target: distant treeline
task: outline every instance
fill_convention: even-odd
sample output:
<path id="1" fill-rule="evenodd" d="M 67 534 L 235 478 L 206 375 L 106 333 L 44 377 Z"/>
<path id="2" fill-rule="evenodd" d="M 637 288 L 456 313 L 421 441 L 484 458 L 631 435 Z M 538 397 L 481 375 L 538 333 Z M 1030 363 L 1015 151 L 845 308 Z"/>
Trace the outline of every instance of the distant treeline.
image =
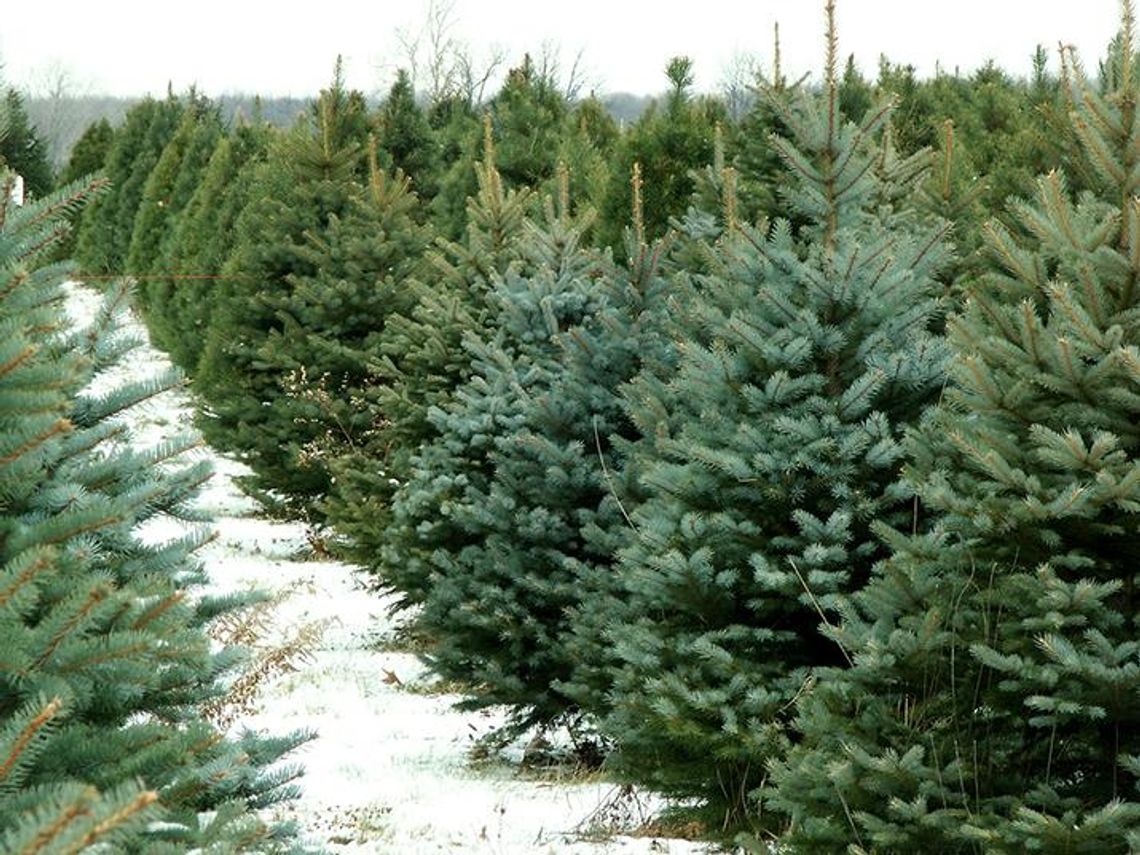
<path id="1" fill-rule="evenodd" d="M 105 119 L 113 126 L 118 126 L 130 110 L 141 98 L 94 95 L 53 97 L 25 97 L 24 106 L 31 124 L 46 144 L 48 159 L 54 170 L 59 170 L 66 162 L 75 143 L 87 128 Z M 214 100 L 226 125 L 231 124 L 235 116 L 242 115 L 248 118 L 257 115 L 273 127 L 286 128 L 295 123 L 313 99 L 296 97 L 266 97 L 244 94 L 223 95 Z M 600 98 L 606 109 L 619 125 L 627 125 L 637 120 L 653 100 L 651 96 L 617 93 Z"/>

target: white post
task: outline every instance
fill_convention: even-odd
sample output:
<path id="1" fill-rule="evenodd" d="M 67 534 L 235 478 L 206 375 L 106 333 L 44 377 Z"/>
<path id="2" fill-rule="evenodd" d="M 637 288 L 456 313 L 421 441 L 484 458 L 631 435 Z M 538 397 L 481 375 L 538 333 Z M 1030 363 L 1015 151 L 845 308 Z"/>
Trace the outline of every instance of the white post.
<path id="1" fill-rule="evenodd" d="M 23 177 L 17 174 L 13 174 L 10 193 L 10 199 L 13 204 L 17 206 L 23 206 L 25 199 L 25 187 Z"/>

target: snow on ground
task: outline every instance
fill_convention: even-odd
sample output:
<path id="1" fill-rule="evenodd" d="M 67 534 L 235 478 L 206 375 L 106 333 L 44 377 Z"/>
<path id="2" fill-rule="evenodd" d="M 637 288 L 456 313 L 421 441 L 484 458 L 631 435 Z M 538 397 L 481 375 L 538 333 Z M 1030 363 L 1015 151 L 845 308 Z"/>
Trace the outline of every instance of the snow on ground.
<path id="1" fill-rule="evenodd" d="M 468 755 L 474 741 L 502 720 L 493 714 L 455 712 L 456 696 L 429 691 L 430 679 L 416 657 L 399 649 L 387 601 L 366 589 L 354 568 L 341 563 L 315 560 L 303 526 L 263 518 L 258 503 L 241 493 L 232 480 L 246 470 L 242 464 L 204 448 L 217 470 L 198 502 L 216 517 L 217 538 L 200 552 L 216 592 L 257 588 L 278 594 L 264 642 L 269 645 L 310 632 L 310 656 L 262 685 L 233 725 L 281 734 L 298 729 L 316 730 L 318 736 L 291 758 L 305 767 L 302 797 L 282 810 L 298 822 L 310 843 L 336 853 L 486 853 L 490 855 L 577 855 L 705 852 L 705 847 L 687 841 L 609 835 L 614 818 L 643 821 L 656 803 L 637 797 L 615 800 L 618 790 L 610 783 L 587 779 L 527 778 L 507 763 L 474 765 Z M 149 444 L 192 429 L 192 405 L 187 391 L 176 389 L 134 410 L 129 416 L 136 443 Z M 118 378 L 146 376 L 169 366 L 164 354 L 144 346 L 117 373 Z M 81 325 L 94 314 L 99 298 L 85 287 L 69 287 L 68 310 Z M 162 539 L 179 531 L 173 520 L 147 526 L 144 536 Z M 132 320 L 126 321 L 140 336 L 146 333 Z"/>

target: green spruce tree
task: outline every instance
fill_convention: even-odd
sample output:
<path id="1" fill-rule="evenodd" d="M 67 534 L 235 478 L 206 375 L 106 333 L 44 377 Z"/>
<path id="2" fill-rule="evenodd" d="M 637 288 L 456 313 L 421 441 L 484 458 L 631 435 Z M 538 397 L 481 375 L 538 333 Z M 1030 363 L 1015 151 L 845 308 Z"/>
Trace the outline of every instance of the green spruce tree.
<path id="1" fill-rule="evenodd" d="M 131 108 L 108 153 L 105 172 L 109 185 L 109 191 L 85 209 L 78 229 L 76 246 L 77 260 L 86 274 L 97 276 L 118 275 L 123 272 L 133 233 L 135 220 L 146 183 L 166 144 L 177 128 L 183 109 L 182 102 L 170 93 L 164 100 L 146 99 Z"/>
<path id="2" fill-rule="evenodd" d="M 1121 49 L 1110 54 L 1101 93 L 1068 55 L 1074 127 L 1098 173 L 1096 191 L 1073 196 L 1059 171 L 1039 178 L 1033 199 L 1010 207 L 1010 227 L 992 223 L 988 230 L 991 269 L 947 327 L 954 357 L 947 395 L 910 443 L 907 481 L 928 517 L 921 531 L 880 524 L 892 552 L 828 634 L 854 661 L 853 669 L 824 674 L 800 706 L 801 744 L 777 774 L 776 804 L 793 818 L 788 843 L 797 849 L 899 852 L 1134 852 L 1140 845 L 1140 651 L 1137 641 L 1137 516 L 1140 506 L 1137 420 L 1140 334 L 1136 323 L 1140 249 L 1138 79 L 1134 57 L 1135 13 L 1124 1 Z"/>
<path id="3" fill-rule="evenodd" d="M 66 186 L 94 175 L 103 170 L 115 135 L 114 129 L 105 117 L 90 125 L 73 145 L 67 161 L 58 177 L 59 186 Z"/>
<path id="4" fill-rule="evenodd" d="M 508 188 L 538 190 L 556 178 L 563 139 L 567 136 L 570 107 L 553 74 L 536 66 L 527 54 L 519 66 L 510 70 L 500 90 L 487 106 L 485 115 L 489 116 L 494 135 L 497 169 Z M 466 201 L 478 193 L 474 165 L 483 155 L 483 137 L 478 123 L 463 120 L 461 115 L 454 129 L 464 134 L 459 138 L 457 156 L 442 162 L 452 164 L 441 180 L 439 192 L 431 203 L 433 217 L 443 234 L 460 239 L 465 228 Z M 537 204 L 540 196 L 532 199 Z"/>
<path id="5" fill-rule="evenodd" d="M 54 185 L 53 173 L 48 152 L 48 145 L 41 137 L 29 119 L 21 94 L 13 88 L 8 88 L 4 95 L 4 107 L 5 125 L 0 137 L 0 168 L 6 167 L 23 178 L 25 195 L 31 198 L 43 197 L 51 191 Z"/>
<path id="6" fill-rule="evenodd" d="M 480 125 L 479 117 L 468 100 L 453 96 L 434 103 L 428 109 L 428 122 L 435 133 L 439 150 L 439 163 L 443 165 L 467 162 L 470 168 L 480 158 L 477 142 Z M 476 192 L 476 185 L 470 184 L 466 170 L 453 166 L 444 169 L 440 176 L 437 191 L 431 198 L 425 197 L 431 221 L 440 235 L 451 240 L 462 241 L 466 227 L 466 200 Z M 461 181 L 465 189 L 458 191 L 449 191 L 448 186 Z"/>
<path id="7" fill-rule="evenodd" d="M 404 178 L 385 175 L 372 158 L 371 175 L 366 183 L 356 180 L 361 161 L 368 163 L 355 138 L 356 122 L 338 111 L 361 111 L 361 100 L 341 91 L 339 79 L 321 96 L 318 122 L 300 126 L 280 142 L 264 166 L 237 225 L 238 238 L 215 295 L 226 294 L 215 309 L 194 385 L 206 404 L 201 426 L 208 439 L 243 456 L 255 473 L 246 485 L 257 492 L 276 491 L 286 512 L 317 520 L 321 515 L 314 501 L 329 492 L 328 446 L 353 446 L 371 427 L 362 396 L 369 374 L 368 364 L 388 314 L 409 309 L 412 295 L 403 283 L 412 276 L 427 243 L 427 234 L 413 215 L 417 203 Z"/>
<path id="8" fill-rule="evenodd" d="M 162 324 L 165 328 L 163 338 L 173 361 L 193 376 L 196 372 L 217 311 L 231 292 L 230 283 L 221 278 L 224 263 L 233 250 L 237 235 L 236 224 L 241 213 L 250 201 L 250 194 L 268 152 L 273 134 L 267 126 L 255 124 L 239 126 L 219 140 L 164 252 L 164 267 L 178 278 L 171 280 L 171 293 L 162 316 L 150 319 L 152 328 Z"/>
<path id="9" fill-rule="evenodd" d="M 620 140 L 613 163 L 609 186 L 599 213 L 598 242 L 621 251 L 631 208 L 632 194 L 629 181 L 635 163 L 640 165 L 643 183 L 646 236 L 651 240 L 665 235 L 672 217 L 681 217 L 688 207 L 695 188 L 692 172 L 712 163 L 717 125 L 728 122 L 723 104 L 711 99 L 693 97 L 691 90 L 693 81 L 692 61 L 684 56 L 671 59 L 665 68 L 670 87 L 663 104 L 655 102 Z"/>
<path id="10" fill-rule="evenodd" d="M 107 157 L 114 138 L 115 132 L 108 120 L 102 119 L 89 126 L 73 146 L 68 160 L 57 178 L 57 187 L 64 187 L 103 172 Z M 71 215 L 69 233 L 60 243 L 56 253 L 57 260 L 74 258 L 76 246 L 76 232 L 82 212 L 82 208 Z"/>
<path id="11" fill-rule="evenodd" d="M 179 126 L 165 147 L 148 179 L 136 217 L 126 260 L 126 273 L 139 278 L 136 297 L 154 343 L 165 350 L 170 349 L 169 311 L 176 280 L 170 277 L 177 271 L 164 269 L 169 247 L 175 237 L 179 219 L 199 184 L 205 167 L 222 133 L 220 114 L 210 102 L 191 93 Z"/>
<path id="12" fill-rule="evenodd" d="M 409 178 L 413 189 L 421 199 L 432 199 L 436 194 L 442 166 L 438 158 L 438 144 L 433 130 L 424 111 L 417 101 L 411 78 L 405 70 L 401 69 L 376 116 L 377 131 L 383 166 L 390 171 L 400 171 Z"/>

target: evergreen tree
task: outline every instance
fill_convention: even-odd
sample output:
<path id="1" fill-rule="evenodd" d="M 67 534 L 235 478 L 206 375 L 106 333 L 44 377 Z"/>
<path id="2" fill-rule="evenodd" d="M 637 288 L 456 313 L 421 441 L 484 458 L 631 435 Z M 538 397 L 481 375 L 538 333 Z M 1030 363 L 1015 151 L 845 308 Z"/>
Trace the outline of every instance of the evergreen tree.
<path id="1" fill-rule="evenodd" d="M 170 349 L 172 336 L 168 334 L 170 305 L 176 285 L 170 275 L 178 271 L 165 269 L 169 246 L 175 239 L 179 218 L 195 192 L 222 131 L 220 117 L 216 108 L 205 99 L 198 98 L 192 94 L 179 126 L 164 149 L 147 182 L 136 218 L 126 261 L 126 271 L 140 279 L 136 297 L 155 344 L 165 349 Z"/>
<path id="2" fill-rule="evenodd" d="M 477 684 L 479 693 L 465 700 L 465 706 L 478 707 L 505 702 L 516 705 L 523 716 L 547 719 L 550 710 L 535 694 L 534 686 L 550 673 L 532 639 L 536 626 L 552 619 L 546 609 L 558 601 L 536 590 L 531 598 L 504 587 L 504 576 L 521 569 L 513 559 L 510 566 L 491 566 L 507 557 L 485 541 L 489 533 L 515 521 L 525 528 L 542 524 L 541 516 L 513 518 L 508 499 L 495 493 L 493 484 L 502 454 L 512 451 L 526 425 L 527 402 L 558 369 L 558 333 L 577 324 L 596 308 L 598 264 L 580 245 L 583 224 L 550 206 L 546 228 L 534 230 L 526 244 L 530 274 L 512 268 L 494 282 L 487 297 L 492 317 L 489 333 L 481 340 L 469 335 L 466 343 L 472 359 L 472 373 L 447 405 L 428 412 L 437 435 L 414 456 L 410 478 L 400 486 L 393 501 L 392 542 L 385 550 L 384 580 L 420 607 L 413 615 L 413 631 L 428 640 L 427 660 L 440 675 Z M 492 518 L 500 513 L 509 517 L 496 525 Z M 508 672 L 500 667 L 508 660 L 515 662 Z"/>
<path id="3" fill-rule="evenodd" d="M 430 199 L 436 194 L 441 166 L 438 157 L 438 146 L 435 135 L 426 115 L 417 102 L 411 79 L 407 72 L 401 68 L 377 115 L 376 121 L 383 166 L 390 171 L 398 170 L 408 177 L 418 196 L 423 199 Z"/>
<path id="4" fill-rule="evenodd" d="M 115 133 L 109 121 L 104 117 L 90 125 L 73 145 L 67 162 L 61 171 L 58 180 L 59 186 L 66 186 L 93 175 L 103 170 Z"/>
<path id="5" fill-rule="evenodd" d="M 793 816 L 790 844 L 803 850 L 857 845 L 858 851 L 1019 852 L 1134 852 L 1140 845 L 1140 647 L 1137 642 L 1137 514 L 1140 509 L 1137 419 L 1140 341 L 1136 259 L 1140 257 L 1138 94 L 1140 89 L 1132 48 L 1112 53 L 1104 94 L 1070 61 L 1074 127 L 1099 175 L 1100 192 L 1072 196 L 1059 171 L 1040 178 L 1034 199 L 1011 206 L 1011 226 L 990 225 L 991 270 L 947 327 L 954 357 L 947 396 L 911 441 L 907 480 L 932 518 L 918 535 L 900 526 L 880 529 L 893 550 L 829 635 L 855 662 L 851 670 L 823 674 L 800 708 L 801 745 L 777 775 L 777 804 Z M 1134 9 L 1124 1 L 1121 44 L 1134 44 Z"/>
<path id="6" fill-rule="evenodd" d="M 24 100 L 18 91 L 9 87 L 4 95 L 4 110 L 5 124 L 0 137 L 0 169 L 5 166 L 23 178 L 25 193 L 30 198 L 43 197 L 53 189 L 54 182 L 47 144 L 32 125 L 24 106 Z"/>
<path id="7" fill-rule="evenodd" d="M 330 523 L 336 527 L 353 560 L 373 569 L 380 565 L 382 551 L 398 552 L 403 546 L 389 528 L 391 499 L 397 488 L 411 476 L 411 456 L 439 435 L 428 413 L 445 406 L 471 373 L 471 357 L 463 343 L 468 336 L 483 337 L 490 322 L 487 296 L 495 280 L 523 264 L 523 242 L 530 195 L 527 190 L 506 190 L 494 164 L 494 150 L 488 126 L 484 161 L 476 165 L 479 194 L 468 201 L 467 230 L 463 242 L 442 241 L 429 253 L 422 275 L 405 283 L 412 303 L 408 311 L 390 313 L 369 364 L 371 376 L 361 396 L 371 428 L 351 447 L 334 449 L 330 466 L 336 481 L 325 505 Z"/>
<path id="8" fill-rule="evenodd" d="M 1033 80 L 1016 79 L 989 62 L 969 77 L 939 72 L 933 79 L 919 80 L 912 66 L 898 66 L 882 61 L 877 89 L 895 96 L 897 103 L 892 129 L 895 144 L 906 154 L 922 147 L 938 147 L 945 142 L 946 121 L 954 123 L 954 171 L 979 189 L 961 198 L 977 193 L 983 209 L 993 215 L 1001 211 L 1006 199 L 1028 193 L 1034 176 L 1060 163 L 1074 177 L 1076 189 L 1083 189 L 1090 174 L 1068 125 L 1066 98 L 1058 80 L 1045 73 L 1043 52 L 1039 49 L 1034 58 Z M 983 219 L 965 215 L 957 226 L 970 234 L 965 243 L 976 247 Z"/>
<path id="9" fill-rule="evenodd" d="M 169 142 L 177 132 L 188 104 L 170 92 L 165 100 L 160 102 L 142 140 L 141 147 L 120 187 L 113 219 L 113 245 L 110 260 L 112 267 L 107 273 L 120 274 L 128 270 L 130 248 L 134 239 L 136 222 L 149 181 Z M 191 92 L 190 101 L 195 99 Z"/>
<path id="10" fill-rule="evenodd" d="M 238 239 L 218 284 L 229 290 L 215 309 L 195 384 L 207 407 L 200 424 L 208 439 L 243 456 L 255 473 L 248 486 L 259 492 L 275 490 L 288 512 L 314 519 L 321 517 L 313 500 L 329 492 L 327 444 L 352 446 L 371 427 L 361 396 L 369 374 L 368 364 L 388 314 L 408 309 L 411 297 L 404 283 L 412 275 L 427 242 L 426 231 L 414 222 L 415 201 L 404 178 L 386 176 L 374 161 L 368 183 L 355 181 L 362 155 L 356 143 L 354 122 L 339 115 L 341 109 L 358 110 L 358 100 L 340 91 L 338 81 L 321 96 L 318 124 L 298 128 L 278 145 L 266 163 L 237 224 Z"/>
<path id="11" fill-rule="evenodd" d="M 103 172 L 106 159 L 114 138 L 114 130 L 106 119 L 102 119 L 89 126 L 72 148 L 69 159 L 57 178 L 57 187 L 64 187 Z M 69 216 L 70 231 L 61 241 L 56 252 L 57 259 L 68 259 L 74 257 L 76 246 L 76 233 L 82 211 L 79 210 Z"/>
<path id="12" fill-rule="evenodd" d="M 521 378 L 508 430 L 493 437 L 486 481 L 472 479 L 461 500 L 448 507 L 452 517 L 463 529 L 467 542 L 444 558 L 435 552 L 431 587 L 416 624 L 431 641 L 429 659 L 435 672 L 470 685 L 467 706 L 509 705 L 516 728 L 566 723 L 576 730 L 582 697 L 599 686 L 595 658 L 576 633 L 578 622 L 593 620 L 592 605 L 615 593 L 614 553 L 631 538 L 623 507 L 639 494 L 624 456 L 637 432 L 624 413 L 618 390 L 649 364 L 659 374 L 674 363 L 665 315 L 676 307 L 669 299 L 681 292 L 661 272 L 666 246 L 631 245 L 630 267 L 617 267 L 600 258 L 592 259 L 589 311 L 575 324 L 562 328 L 542 353 L 533 348 L 494 351 L 501 371 L 507 366 Z M 493 378 L 485 368 L 476 376 Z"/>
<path id="13" fill-rule="evenodd" d="M 487 108 L 494 134 L 497 169 L 508 188 L 537 190 L 556 178 L 563 139 L 566 135 L 570 112 L 569 103 L 559 90 L 556 78 L 535 67 L 528 54 L 521 65 L 509 71 L 504 84 Z M 463 119 L 461 114 L 453 129 L 444 132 L 460 132 L 457 156 L 452 159 L 445 152 L 443 162 L 453 164 L 442 179 L 439 193 L 431 202 L 433 218 L 443 234 L 459 239 L 465 227 L 466 200 L 478 192 L 474 165 L 482 155 L 483 141 L 478 124 Z"/>
<path id="14" fill-rule="evenodd" d="M 208 623 L 243 602 L 203 594 L 204 574 L 193 553 L 210 535 L 198 529 L 163 544 L 143 543 L 136 534 L 140 524 L 162 515 L 202 522 L 190 505 L 209 468 L 184 457 L 197 443 L 193 437 L 174 438 L 154 448 L 134 448 L 119 415 L 180 381 L 174 373 L 116 386 L 102 377 L 138 344 L 116 330 L 114 318 L 129 298 L 125 288 L 114 289 L 91 326 L 73 330 L 63 314 L 61 281 L 70 268 L 59 264 L 40 266 L 64 228 L 60 221 L 91 189 L 77 184 L 19 210 L 7 203 L 7 177 L 0 181 L 0 407 L 0 639 L 0 849 L 6 852 L 87 852 L 279 851 L 290 847 L 288 829 L 267 826 L 257 812 L 290 795 L 293 769 L 269 768 L 303 737 L 226 736 L 209 722 L 204 709 L 225 694 L 223 681 L 238 663 L 237 650 L 216 647 L 205 632 Z"/>
<path id="15" fill-rule="evenodd" d="M 757 91 L 766 94 L 752 99 L 749 109 L 738 125 L 724 125 L 724 158 L 736 171 L 735 195 L 738 200 L 737 219 L 754 224 L 761 219 L 787 219 L 798 227 L 797 213 L 787 202 L 783 187 L 786 183 L 785 168 L 777 148 L 770 144 L 772 135 L 787 136 L 793 131 L 784 126 L 780 111 L 773 108 L 773 99 L 788 98 L 798 88 L 808 86 L 807 75 L 791 81 L 784 74 L 778 24 L 773 49 L 773 66 L 770 77 L 758 74 L 754 84 Z M 876 103 L 874 88 L 864 77 L 856 65 L 850 56 L 838 81 L 838 112 L 849 121 L 859 122 Z M 912 153 L 918 146 L 906 150 Z"/>
<path id="16" fill-rule="evenodd" d="M 193 376 L 196 372 L 216 313 L 230 292 L 219 278 L 226 260 L 233 250 L 237 235 L 236 222 L 249 201 L 251 189 L 269 150 L 272 133 L 266 125 L 251 124 L 238 127 L 219 140 L 164 252 L 164 267 L 179 276 L 171 283 L 172 293 L 162 316 L 151 318 L 150 327 L 164 326 L 162 336 L 173 361 Z"/>
<path id="17" fill-rule="evenodd" d="M 331 151 L 339 149 L 354 150 L 361 155 L 371 144 L 374 134 L 364 95 L 360 91 L 347 89 L 344 79 L 342 57 L 338 56 L 334 66 L 333 78 L 328 88 L 321 91 L 320 97 L 310 103 L 308 128 L 320 128 L 322 133 L 328 137 L 327 147 Z M 353 175 L 364 182 L 370 177 L 368 158 L 360 156 L 355 158 Z M 318 167 L 328 173 L 330 165 L 325 154 L 314 151 Z"/>
<path id="18" fill-rule="evenodd" d="M 85 209 L 79 225 L 76 241 L 76 257 L 84 272 L 91 275 L 117 275 L 122 273 L 133 232 L 134 222 L 141 200 L 145 184 L 162 151 L 178 124 L 182 110 L 181 102 L 171 94 L 163 102 L 148 98 L 131 108 L 108 153 L 105 171 L 110 189 Z"/>
<path id="19" fill-rule="evenodd" d="M 946 119 L 936 152 L 934 166 L 916 201 L 917 205 L 938 217 L 954 224 L 953 241 L 956 257 L 943 270 L 941 277 L 947 284 L 954 301 L 961 300 L 962 290 L 976 279 L 984 265 L 982 254 L 983 233 L 986 220 L 990 213 L 986 207 L 987 184 L 980 176 L 952 120 Z M 893 133 L 885 142 L 894 145 Z"/>
<path id="20" fill-rule="evenodd" d="M 786 136 L 790 130 L 781 126 L 779 112 L 772 107 L 773 98 L 788 97 L 789 85 L 778 72 L 771 81 L 757 81 L 761 90 L 768 90 L 768 96 L 757 98 L 740 124 L 731 162 L 739 176 L 737 194 L 741 207 L 740 216 L 745 222 L 755 223 L 765 218 L 776 219 L 788 219 L 794 214 L 785 203 L 780 191 L 785 179 L 785 170 L 777 149 L 770 144 L 772 135 Z M 719 160 L 714 149 L 714 161 Z M 714 175 L 722 174 L 718 168 Z"/>
<path id="21" fill-rule="evenodd" d="M 158 270 L 164 255 L 163 251 L 177 225 L 179 215 L 190 200 L 221 134 L 221 118 L 216 107 L 207 100 L 190 92 L 186 108 L 176 129 L 148 177 L 136 217 L 127 256 L 127 271 L 133 276 L 148 277 Z M 146 306 L 151 302 L 150 293 L 154 290 L 145 283 L 139 289 L 140 300 Z"/>
<path id="22" fill-rule="evenodd" d="M 113 246 L 113 218 L 121 183 L 128 177 L 141 147 L 143 136 L 153 117 L 158 103 L 149 97 L 133 106 L 127 113 L 122 124 L 116 131 L 104 162 L 103 171 L 108 183 L 108 191 L 84 207 L 76 230 L 75 245 L 75 258 L 84 273 L 91 275 L 104 275 L 110 271 Z"/>
<path id="23" fill-rule="evenodd" d="M 620 135 L 616 123 L 598 100 L 592 97 L 575 105 L 565 120 L 563 129 L 558 138 L 558 147 L 554 155 L 555 173 L 535 187 L 540 195 L 555 198 L 563 191 L 561 186 L 564 180 L 568 183 L 569 202 L 579 211 L 597 211 L 604 203 L 610 180 L 613 159 Z M 595 242 L 591 233 L 590 242 Z"/>
<path id="24" fill-rule="evenodd" d="M 911 513 L 907 492 L 897 487 L 902 435 L 937 395 L 943 380 L 944 350 L 929 330 L 939 312 L 935 276 L 947 253 L 940 242 L 947 226 L 922 219 L 906 203 L 923 174 L 926 157 L 899 158 L 875 145 L 890 108 L 877 105 L 856 125 L 840 115 L 834 30 L 831 26 L 825 86 L 816 96 L 800 89 L 772 104 L 794 136 L 771 140 L 788 168 L 788 205 L 803 225 L 795 232 L 786 220 L 755 228 L 741 224 L 711 248 L 677 370 L 665 388 L 643 382 L 631 388 L 627 401 L 633 420 L 647 427 L 634 455 L 649 498 L 630 513 L 638 536 L 620 554 L 619 595 L 585 609 L 608 613 L 607 640 L 613 645 L 611 687 L 601 728 L 615 743 L 614 770 L 672 796 L 695 800 L 712 828 L 773 827 L 773 819 L 757 810 L 770 764 L 788 750 L 790 709 L 817 666 L 837 664 L 840 651 L 817 631 L 821 614 L 832 614 L 846 594 L 864 582 L 882 549 L 870 529 L 875 520 L 904 521 Z"/>
<path id="25" fill-rule="evenodd" d="M 479 132 L 480 120 L 467 100 L 454 96 L 432 104 L 428 112 L 429 123 L 435 133 L 439 149 L 439 164 L 444 165 L 469 161 L 469 169 L 478 158 L 473 147 Z M 431 221 L 440 235 L 451 240 L 462 241 L 466 228 L 466 200 L 477 191 L 475 185 L 468 185 L 467 172 L 456 166 L 446 168 L 441 174 L 436 194 L 426 201 Z M 464 182 L 465 190 L 448 192 L 448 186 L 456 182 Z"/>
<path id="26" fill-rule="evenodd" d="M 722 104 L 711 100 L 693 98 L 690 91 L 693 79 L 691 59 L 676 56 L 667 65 L 666 74 L 671 86 L 663 107 L 655 102 L 623 137 L 618 147 L 610 182 L 600 214 L 598 240 L 602 245 L 621 247 L 631 207 L 631 191 L 629 181 L 635 163 L 639 164 L 643 178 L 646 235 L 651 240 L 664 235 L 671 218 L 684 215 L 696 186 L 691 172 L 710 164 L 714 157 L 715 126 L 728 120 Z"/>

